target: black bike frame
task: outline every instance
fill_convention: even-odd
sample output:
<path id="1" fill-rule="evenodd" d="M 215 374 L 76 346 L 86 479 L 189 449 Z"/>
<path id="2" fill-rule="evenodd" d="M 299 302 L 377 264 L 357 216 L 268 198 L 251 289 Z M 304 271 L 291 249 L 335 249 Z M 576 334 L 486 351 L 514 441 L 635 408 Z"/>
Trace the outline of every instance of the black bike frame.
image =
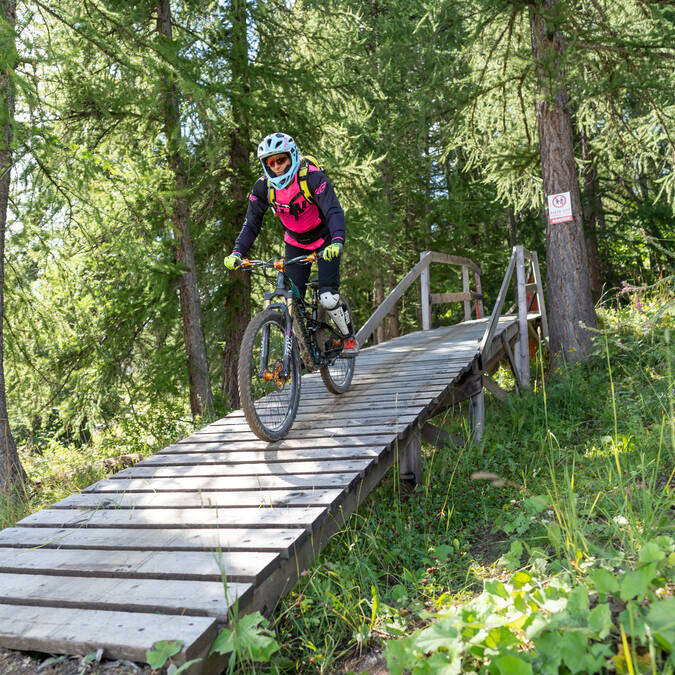
<path id="1" fill-rule="evenodd" d="M 297 303 L 301 310 L 306 313 L 306 305 L 293 281 L 283 271 L 278 271 L 275 290 L 264 292 L 265 306 L 280 310 L 284 317 L 284 353 L 280 377 L 287 377 L 290 369 L 290 361 L 292 350 L 293 328 L 293 320 L 291 309 L 293 303 Z M 258 374 L 261 379 L 268 368 L 269 348 L 269 326 L 265 325 L 263 329 L 260 365 Z M 311 324 L 307 329 L 307 333 L 318 331 L 324 324 L 318 321 L 318 291 L 316 287 L 312 287 Z M 315 355 L 311 354 L 316 366 L 321 367 L 333 362 L 329 359 L 323 359 L 318 364 Z M 273 302 L 274 298 L 283 298 L 284 302 Z M 332 330 L 327 324 L 326 327 Z M 308 347 L 312 347 L 311 342 Z"/>

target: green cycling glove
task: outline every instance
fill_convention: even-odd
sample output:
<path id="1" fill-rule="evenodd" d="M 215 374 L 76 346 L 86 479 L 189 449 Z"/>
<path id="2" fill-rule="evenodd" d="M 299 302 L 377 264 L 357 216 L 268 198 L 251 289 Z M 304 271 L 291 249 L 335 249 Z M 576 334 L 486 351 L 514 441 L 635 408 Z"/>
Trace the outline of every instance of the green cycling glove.
<path id="1" fill-rule="evenodd" d="M 224 266 L 229 270 L 234 270 L 240 266 L 242 258 L 241 254 L 234 252 L 226 257 L 225 256 L 224 262 Z"/>
<path id="2" fill-rule="evenodd" d="M 329 245 L 323 250 L 323 260 L 331 260 L 339 258 L 341 256 L 343 249 L 343 244 L 336 242 L 334 242 Z"/>

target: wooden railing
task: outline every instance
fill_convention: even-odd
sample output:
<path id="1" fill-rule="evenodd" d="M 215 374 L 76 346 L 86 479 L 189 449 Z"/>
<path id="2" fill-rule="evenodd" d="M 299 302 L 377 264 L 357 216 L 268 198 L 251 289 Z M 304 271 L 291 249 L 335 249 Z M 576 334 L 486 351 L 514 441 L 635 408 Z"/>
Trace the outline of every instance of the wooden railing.
<path id="1" fill-rule="evenodd" d="M 544 339 L 548 338 L 548 327 L 542 283 L 537 253 L 525 249 L 521 244 L 513 247 L 510 259 L 497 299 L 480 345 L 480 351 L 484 358 L 488 357 L 486 351 L 492 342 L 498 320 L 501 315 L 514 270 L 516 271 L 516 301 L 506 314 L 511 314 L 517 307 L 519 330 L 519 337 L 514 354 L 509 343 L 503 345 L 515 374 L 521 387 L 528 387 L 530 379 L 530 366 L 528 332 L 528 314 L 536 301 L 541 320 L 542 335 Z M 526 272 L 525 260 L 529 261 L 529 267 Z"/>
<path id="2" fill-rule="evenodd" d="M 454 302 L 462 302 L 464 306 L 464 320 L 470 320 L 472 316 L 471 303 L 475 301 L 475 312 L 476 318 L 481 318 L 484 314 L 482 289 L 481 284 L 481 267 L 469 259 L 437 252 L 425 251 L 420 254 L 420 260 L 410 272 L 401 280 L 359 330 L 356 337 L 360 345 L 364 344 L 391 311 L 406 291 L 417 279 L 421 277 L 421 316 L 422 330 L 429 330 L 431 326 L 431 305 L 436 304 Z M 462 267 L 462 293 L 453 293 L 430 294 L 430 272 L 429 267 L 432 262 L 436 262 L 458 266 Z M 474 277 L 475 291 L 470 290 L 470 270 Z"/>

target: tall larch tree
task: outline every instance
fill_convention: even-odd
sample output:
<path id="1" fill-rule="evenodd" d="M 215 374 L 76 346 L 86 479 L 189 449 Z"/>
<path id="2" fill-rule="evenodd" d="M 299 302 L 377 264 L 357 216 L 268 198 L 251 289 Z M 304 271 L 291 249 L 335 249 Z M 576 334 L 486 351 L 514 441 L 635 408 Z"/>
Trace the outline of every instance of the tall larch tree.
<path id="1" fill-rule="evenodd" d="M 213 397 L 211 388 L 198 285 L 193 242 L 190 225 L 190 206 L 186 195 L 187 187 L 186 169 L 182 153 L 182 136 L 181 131 L 178 87 L 167 69 L 163 104 L 164 127 L 166 138 L 168 163 L 174 179 L 172 213 L 177 262 L 185 267 L 179 279 L 179 290 L 190 387 L 190 402 L 193 416 L 213 410 Z M 169 0 L 160 0 L 157 4 L 157 32 L 164 37 L 167 46 L 172 44 L 172 20 Z"/>
<path id="2" fill-rule="evenodd" d="M 547 296 L 549 308 L 550 346 L 552 353 L 579 358 L 588 357 L 592 348 L 592 334 L 583 326 L 596 327 L 597 323 L 592 297 L 583 223 L 583 213 L 574 151 L 573 132 L 564 69 L 564 38 L 554 23 L 561 9 L 558 0 L 540 0 L 530 8 L 531 41 L 537 81 L 537 118 L 544 196 L 564 192 L 570 192 L 573 221 L 551 224 L 547 217 L 546 241 L 547 257 Z"/>
<path id="3" fill-rule="evenodd" d="M 232 212 L 226 225 L 230 230 L 227 242 L 232 246 L 244 220 L 248 202 L 247 198 L 251 171 L 250 166 L 251 146 L 248 109 L 250 93 L 249 44 L 247 34 L 247 0 L 233 0 L 230 4 L 231 33 L 230 52 L 230 64 L 232 76 L 232 92 L 230 96 L 232 123 L 230 134 L 230 156 L 228 165 L 229 181 L 229 199 L 232 204 Z M 222 390 L 233 408 L 239 408 L 239 399 L 237 375 L 237 359 L 242 337 L 250 316 L 250 274 L 240 271 L 232 274 L 224 309 L 229 316 L 225 329 L 222 369 Z"/>
<path id="4" fill-rule="evenodd" d="M 5 389 L 3 336 L 4 316 L 4 273 L 5 235 L 7 223 L 11 172 L 13 159 L 12 149 L 14 108 L 14 94 L 12 78 L 17 60 L 15 32 L 16 18 L 16 0 L 0 0 L 0 192 L 0 493 L 12 500 L 23 493 L 25 475 L 19 459 L 14 439 L 9 424 Z"/>

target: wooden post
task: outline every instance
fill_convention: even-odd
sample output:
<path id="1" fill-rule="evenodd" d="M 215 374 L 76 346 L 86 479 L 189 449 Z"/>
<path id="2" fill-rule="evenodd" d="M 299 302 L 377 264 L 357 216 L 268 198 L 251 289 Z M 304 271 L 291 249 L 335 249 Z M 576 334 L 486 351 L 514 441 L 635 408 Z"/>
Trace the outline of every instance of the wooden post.
<path id="1" fill-rule="evenodd" d="M 421 432 L 419 426 L 416 424 L 399 448 L 399 472 L 400 478 L 414 486 L 422 482 Z"/>
<path id="2" fill-rule="evenodd" d="M 470 292 L 469 277 L 469 270 L 468 266 L 463 265 L 461 269 L 462 269 L 462 282 L 463 292 L 467 294 L 471 293 Z M 464 320 L 467 321 L 471 320 L 471 302 L 469 298 L 463 302 L 464 310 Z"/>
<path id="3" fill-rule="evenodd" d="M 508 340 L 502 335 L 501 337 L 501 341 L 504 351 L 506 354 L 513 373 L 515 377 L 515 389 L 517 394 L 520 394 L 519 385 L 520 377 L 517 366 L 511 346 Z"/>
<path id="4" fill-rule="evenodd" d="M 484 304 L 483 299 L 476 299 L 476 318 L 478 319 L 484 317 Z M 480 295 L 482 295 L 482 290 L 481 275 L 474 272 L 474 280 L 476 288 L 476 292 Z"/>
<path id="5" fill-rule="evenodd" d="M 422 271 L 420 276 L 421 282 L 421 303 L 422 325 L 422 331 L 430 330 L 431 326 L 430 307 L 430 269 L 428 264 Z M 430 252 L 426 251 L 420 254 L 420 261 Z"/>
<path id="6" fill-rule="evenodd" d="M 518 311 L 519 336 L 515 355 L 521 387 L 525 388 L 529 387 L 530 374 L 529 351 L 527 323 L 527 309 L 524 249 L 522 245 L 516 245 L 516 292 Z"/>
<path id="7" fill-rule="evenodd" d="M 547 339 L 549 335 L 546 311 L 546 306 L 540 269 L 538 259 L 538 255 L 536 251 L 531 251 L 532 263 L 532 268 L 535 282 L 537 286 L 537 296 L 540 314 L 541 314 L 541 322 L 542 334 L 545 339 Z"/>
<path id="8" fill-rule="evenodd" d="M 478 372 L 478 376 L 481 380 L 481 387 L 479 392 L 471 397 L 469 410 L 470 424 L 472 435 L 477 444 L 481 443 L 484 428 L 485 416 L 484 391 L 482 387 L 482 374 Z"/>

